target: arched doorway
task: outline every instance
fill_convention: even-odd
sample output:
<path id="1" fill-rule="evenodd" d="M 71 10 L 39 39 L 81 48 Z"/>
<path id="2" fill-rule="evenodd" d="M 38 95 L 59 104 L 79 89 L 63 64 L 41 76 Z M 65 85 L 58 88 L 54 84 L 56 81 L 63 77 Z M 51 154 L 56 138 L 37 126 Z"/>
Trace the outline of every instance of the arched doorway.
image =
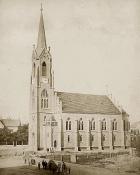
<path id="1" fill-rule="evenodd" d="M 57 141 L 55 139 L 54 144 L 54 148 L 58 147 L 57 146 Z"/>

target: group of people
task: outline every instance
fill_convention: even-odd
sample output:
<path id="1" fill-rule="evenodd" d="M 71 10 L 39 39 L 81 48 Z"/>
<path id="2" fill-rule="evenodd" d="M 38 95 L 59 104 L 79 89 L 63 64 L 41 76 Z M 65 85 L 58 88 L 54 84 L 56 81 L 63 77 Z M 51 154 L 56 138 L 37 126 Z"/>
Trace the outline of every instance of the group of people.
<path id="1" fill-rule="evenodd" d="M 60 162 L 59 161 L 57 165 L 53 160 L 50 160 L 47 164 L 47 161 L 45 160 L 41 161 L 43 162 L 38 162 L 38 168 L 40 171 L 41 167 L 46 170 L 47 169 L 48 169 L 53 172 L 54 175 L 55 172 L 59 173 L 63 173 L 64 175 L 65 172 L 69 174 L 70 174 L 70 167 L 67 167 L 65 163 L 63 162 L 65 161 Z M 41 165 L 42 163 L 42 167 Z"/>
<path id="2" fill-rule="evenodd" d="M 44 159 L 43 160 L 38 162 L 34 156 L 33 158 L 31 154 L 26 154 L 25 156 L 25 153 L 23 157 L 24 159 L 24 163 L 29 165 L 29 166 L 33 165 L 37 165 L 39 170 L 42 168 L 42 169 L 47 170 L 47 169 L 53 172 L 54 175 L 55 173 L 62 174 L 70 174 L 71 169 L 69 168 L 71 167 L 66 166 L 65 162 L 63 161 L 55 162 L 57 161 L 52 160 L 46 161 L 48 160 Z"/>
<path id="3" fill-rule="evenodd" d="M 68 168 L 64 162 L 59 162 L 58 165 L 58 173 L 59 173 L 63 172 L 62 173 L 67 172 L 67 169 L 70 175 L 70 168 Z"/>
<path id="4" fill-rule="evenodd" d="M 47 162 L 43 160 L 42 163 L 42 165 L 43 169 L 47 169 Z M 39 161 L 38 163 L 38 169 L 42 168 L 41 167 L 41 165 Z"/>

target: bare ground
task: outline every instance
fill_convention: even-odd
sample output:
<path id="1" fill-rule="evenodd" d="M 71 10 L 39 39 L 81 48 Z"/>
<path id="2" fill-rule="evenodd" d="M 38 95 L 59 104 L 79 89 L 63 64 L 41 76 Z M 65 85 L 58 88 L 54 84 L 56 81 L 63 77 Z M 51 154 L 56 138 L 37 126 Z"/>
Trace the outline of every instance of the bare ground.
<path id="1" fill-rule="evenodd" d="M 91 162 L 91 164 L 89 165 L 69 164 L 71 168 L 71 175 L 140 175 L 140 158 L 136 157 L 126 156 L 122 156 L 122 157 L 111 159 L 106 159 L 96 162 Z M 23 161 L 22 157 L 16 156 L 14 157 L 1 157 L 0 160 L 0 175 L 49 175 L 53 173 L 48 170 L 38 170 L 38 168 L 34 166 L 32 166 L 24 165 L 24 161 Z"/>

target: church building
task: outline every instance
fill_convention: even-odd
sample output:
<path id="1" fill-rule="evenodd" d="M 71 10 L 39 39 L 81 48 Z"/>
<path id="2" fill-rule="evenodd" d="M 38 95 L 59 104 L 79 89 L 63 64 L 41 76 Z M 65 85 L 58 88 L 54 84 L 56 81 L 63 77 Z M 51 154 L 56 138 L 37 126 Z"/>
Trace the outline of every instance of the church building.
<path id="1" fill-rule="evenodd" d="M 52 58 L 50 49 L 47 45 L 46 40 L 43 16 L 42 8 L 41 10 L 37 45 L 33 50 L 32 57 L 32 68 L 30 90 L 30 112 L 29 135 L 29 144 L 31 149 L 35 151 L 39 150 L 52 151 L 87 151 L 114 149 L 125 149 L 129 148 L 130 144 L 130 131 L 129 115 L 122 109 L 113 103 L 112 99 L 106 95 L 94 95 L 77 93 L 65 92 L 59 92 L 54 89 L 54 80 L 52 66 Z"/>

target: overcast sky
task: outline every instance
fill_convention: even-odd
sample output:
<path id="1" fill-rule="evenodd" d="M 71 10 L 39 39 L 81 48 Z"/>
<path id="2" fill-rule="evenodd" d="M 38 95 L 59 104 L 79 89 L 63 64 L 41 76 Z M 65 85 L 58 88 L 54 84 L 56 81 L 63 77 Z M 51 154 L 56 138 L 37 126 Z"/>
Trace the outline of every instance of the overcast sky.
<path id="1" fill-rule="evenodd" d="M 106 85 L 108 85 L 108 91 L 113 94 L 115 101 L 123 106 L 126 111 L 130 114 L 130 121 L 136 121 L 140 120 L 140 0 L 52 0 L 29 0 L 0 0 L 0 81 L 0 116 L 20 117 L 23 120 L 28 120 L 29 114 L 29 93 L 30 83 L 31 65 L 32 45 L 36 44 L 40 14 L 40 4 L 42 1 L 44 10 L 43 11 L 46 31 L 47 45 L 51 47 L 51 52 L 53 59 L 53 64 L 55 76 L 55 89 L 61 91 L 75 92 L 97 94 L 106 94 Z"/>

